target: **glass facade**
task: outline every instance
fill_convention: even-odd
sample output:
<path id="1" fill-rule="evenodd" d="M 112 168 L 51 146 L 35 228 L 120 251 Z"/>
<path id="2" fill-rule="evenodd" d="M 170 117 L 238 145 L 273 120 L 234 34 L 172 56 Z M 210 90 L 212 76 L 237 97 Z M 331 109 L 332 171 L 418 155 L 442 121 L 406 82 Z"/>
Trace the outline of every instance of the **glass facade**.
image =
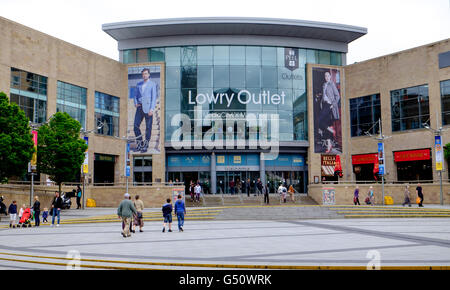
<path id="1" fill-rule="evenodd" d="M 306 63 L 314 63 L 334 65 L 342 65 L 341 53 L 336 52 L 297 48 L 254 46 L 243 46 L 214 45 L 210 46 L 188 46 L 126 50 L 122 52 L 123 63 L 130 63 L 156 61 L 166 61 L 166 89 L 165 93 L 166 103 L 165 113 L 166 121 L 165 133 L 166 141 L 170 141 L 172 134 L 177 128 L 170 125 L 173 116 L 181 113 L 187 115 L 194 122 L 194 107 L 201 106 L 203 119 L 208 114 L 216 114 L 222 118 L 224 124 L 218 129 L 224 132 L 231 129 L 226 127 L 225 116 L 228 120 L 237 121 L 253 113 L 258 119 L 261 114 L 267 114 L 269 119 L 271 114 L 278 116 L 279 126 L 279 141 L 285 141 L 308 140 L 307 123 L 306 70 Z M 249 129 L 242 133 L 235 127 L 235 139 L 249 138 Z M 212 128 L 214 122 L 202 122 L 202 132 L 204 133 Z M 191 127 L 193 139 L 194 123 Z"/>
<path id="2" fill-rule="evenodd" d="M 450 124 L 450 80 L 445 80 L 440 82 L 440 89 L 442 112 L 442 125 L 446 125 Z"/>
<path id="3" fill-rule="evenodd" d="M 86 116 L 86 107 L 87 89 L 82 87 L 59 81 L 57 83 L 57 112 L 64 112 L 68 113 L 71 117 L 80 122 L 83 129 L 85 128 Z"/>
<path id="4" fill-rule="evenodd" d="M 119 137 L 119 128 L 120 110 L 120 98 L 116 97 L 96 91 L 95 94 L 95 119 L 97 120 L 97 124 L 103 124 L 100 129 L 97 130 L 97 133 L 102 135 L 113 136 Z"/>
<path id="5" fill-rule="evenodd" d="M 11 68 L 10 93 L 10 101 L 16 103 L 25 113 L 31 122 L 36 123 L 42 123 L 46 121 L 47 107 L 47 77 L 14 68 Z"/>
<path id="6" fill-rule="evenodd" d="M 420 86 L 410 87 L 391 91 L 391 100 L 392 130 L 393 132 L 413 129 L 424 128 L 423 123 L 429 123 L 429 119 L 430 115 L 429 110 L 429 102 L 428 85 L 422 85 Z"/>
<path id="7" fill-rule="evenodd" d="M 371 134 L 376 134 L 379 132 L 379 128 L 378 121 L 381 117 L 380 94 L 375 94 L 373 95 L 350 99 L 350 110 L 351 132 L 351 137 L 360 136 L 364 136 L 366 131 Z"/>

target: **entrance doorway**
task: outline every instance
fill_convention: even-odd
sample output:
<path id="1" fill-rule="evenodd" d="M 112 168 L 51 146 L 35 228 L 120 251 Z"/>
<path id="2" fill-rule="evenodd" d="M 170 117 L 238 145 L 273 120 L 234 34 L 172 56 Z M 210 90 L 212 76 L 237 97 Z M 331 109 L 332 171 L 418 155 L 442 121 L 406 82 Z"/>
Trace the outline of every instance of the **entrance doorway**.
<path id="1" fill-rule="evenodd" d="M 259 172 L 255 171 L 228 171 L 224 172 L 217 172 L 217 193 L 222 194 L 241 194 L 246 193 L 246 183 L 249 178 L 250 180 L 251 188 L 251 192 L 254 192 L 254 187 L 259 176 Z"/>
<path id="2" fill-rule="evenodd" d="M 94 165 L 94 183 L 100 185 L 113 185 L 114 181 L 115 156 L 112 155 L 100 154 L 95 153 L 94 158 L 95 156 Z"/>

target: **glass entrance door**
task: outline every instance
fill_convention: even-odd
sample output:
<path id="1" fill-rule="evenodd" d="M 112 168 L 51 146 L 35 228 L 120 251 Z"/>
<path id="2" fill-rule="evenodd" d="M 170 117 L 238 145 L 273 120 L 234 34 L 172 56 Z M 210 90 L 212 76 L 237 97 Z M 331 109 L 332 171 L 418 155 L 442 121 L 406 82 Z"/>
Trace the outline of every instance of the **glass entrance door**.
<path id="1" fill-rule="evenodd" d="M 234 194 L 246 194 L 246 183 L 248 179 L 250 179 L 251 189 L 251 193 L 255 192 L 254 191 L 254 187 L 259 177 L 259 172 L 247 171 L 230 171 L 226 172 L 217 172 L 217 193 Z"/>

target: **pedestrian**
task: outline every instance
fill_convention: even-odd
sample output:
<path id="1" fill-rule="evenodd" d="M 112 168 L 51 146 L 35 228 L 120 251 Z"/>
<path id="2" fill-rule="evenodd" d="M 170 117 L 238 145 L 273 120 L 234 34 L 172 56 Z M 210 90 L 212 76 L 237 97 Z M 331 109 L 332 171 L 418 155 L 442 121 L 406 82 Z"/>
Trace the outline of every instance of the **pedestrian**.
<path id="1" fill-rule="evenodd" d="M 360 205 L 359 198 L 359 186 L 356 186 L 354 193 L 354 200 L 353 198 L 354 205 L 358 205 L 356 204 Z"/>
<path id="2" fill-rule="evenodd" d="M 368 193 L 368 195 L 371 206 L 374 206 L 375 202 L 374 197 L 374 193 L 373 186 L 370 186 Z"/>
<path id="3" fill-rule="evenodd" d="M 175 203 L 175 212 L 177 216 L 178 221 L 178 225 L 179 231 L 183 232 L 184 221 L 184 217 L 186 213 L 185 203 L 184 202 L 181 195 L 178 195 L 177 200 Z"/>
<path id="4" fill-rule="evenodd" d="M 410 208 L 411 206 L 410 196 L 409 185 L 407 185 L 405 186 L 404 197 L 404 204 L 403 202 L 402 206 L 405 206 L 405 204 L 408 204 Z"/>
<path id="5" fill-rule="evenodd" d="M 289 194 L 292 202 L 295 203 L 295 190 L 292 184 L 291 184 L 288 191 Z"/>
<path id="6" fill-rule="evenodd" d="M 268 205 L 269 205 L 269 190 L 266 184 L 262 189 L 264 197 L 264 203 Z"/>
<path id="7" fill-rule="evenodd" d="M 16 227 L 15 225 L 17 214 L 17 205 L 15 200 L 13 200 L 13 201 L 10 205 L 8 209 L 8 212 L 10 216 L 10 222 L 9 227 L 15 228 Z"/>
<path id="8" fill-rule="evenodd" d="M 189 190 L 192 202 L 195 202 L 195 189 L 194 189 L 195 187 L 193 182 L 191 180 L 190 185 L 190 186 Z"/>
<path id="9" fill-rule="evenodd" d="M 7 216 L 8 215 L 7 211 L 6 206 L 3 201 L 4 201 L 4 196 L 0 196 L 0 214 L 3 214 Z"/>
<path id="10" fill-rule="evenodd" d="M 200 197 L 202 189 L 199 183 L 197 182 L 196 186 L 194 188 L 196 202 L 200 202 Z"/>
<path id="11" fill-rule="evenodd" d="M 36 196 L 34 197 L 35 201 L 33 205 L 33 209 L 35 222 L 35 227 L 41 226 L 40 225 L 40 204 L 38 196 Z"/>
<path id="12" fill-rule="evenodd" d="M 76 195 L 77 205 L 77 209 L 81 209 L 81 203 L 82 191 L 79 185 L 77 185 Z"/>
<path id="13" fill-rule="evenodd" d="M 60 223 L 60 214 L 62 206 L 62 199 L 58 191 L 55 192 L 55 197 L 54 197 L 51 205 L 52 209 L 52 228 L 54 225 L 56 215 L 57 217 L 57 227 L 59 227 Z"/>
<path id="14" fill-rule="evenodd" d="M 251 183 L 250 178 L 248 178 L 246 184 L 245 184 L 248 198 L 250 195 Z"/>
<path id="15" fill-rule="evenodd" d="M 19 211 L 19 216 L 18 214 L 19 220 L 19 222 L 21 218 L 25 209 L 26 209 L 26 205 L 24 204 L 23 204 Z"/>
<path id="16" fill-rule="evenodd" d="M 136 194 L 134 204 L 137 212 L 135 220 L 135 226 L 139 225 L 139 231 L 143 233 L 143 229 L 142 229 L 144 226 L 143 216 L 144 204 L 142 200 L 140 200 L 140 196 Z"/>
<path id="17" fill-rule="evenodd" d="M 48 208 L 45 207 L 42 215 L 43 221 L 45 223 L 49 222 L 48 221 L 47 218 L 49 213 L 48 212 Z"/>
<path id="18" fill-rule="evenodd" d="M 234 194 L 235 192 L 235 184 L 234 179 L 231 179 L 229 183 L 230 191 L 231 194 Z"/>
<path id="19" fill-rule="evenodd" d="M 130 199 L 129 200 L 130 195 L 128 193 L 124 193 L 124 198 L 119 205 L 117 212 L 118 217 L 122 219 L 123 230 L 122 231 L 122 235 L 124 238 L 129 237 L 131 236 L 130 229 L 130 224 L 132 220 L 133 214 L 136 214 L 136 209 Z"/>
<path id="20" fill-rule="evenodd" d="M 420 183 L 419 182 L 417 188 L 416 186 L 416 191 L 418 196 L 420 200 L 419 205 L 417 206 L 422 207 L 423 207 L 423 202 L 424 198 L 423 194 L 423 190 Z"/>
<path id="21" fill-rule="evenodd" d="M 162 206 L 163 217 L 164 219 L 163 227 L 162 232 L 165 232 L 166 223 L 168 226 L 168 232 L 172 232 L 171 228 L 172 220 L 172 210 L 173 210 L 170 197 L 166 201 L 167 203 Z"/>
<path id="22" fill-rule="evenodd" d="M 285 186 L 281 183 L 278 189 L 278 192 L 280 196 L 280 203 L 284 202 L 285 204 L 286 202 L 286 198 L 287 190 Z"/>
<path id="23" fill-rule="evenodd" d="M 257 180 L 256 186 L 256 190 L 257 188 L 256 192 L 258 196 L 261 194 L 262 194 L 262 188 L 263 186 L 261 181 L 259 177 Z M 256 197 L 256 194 L 255 195 Z"/>

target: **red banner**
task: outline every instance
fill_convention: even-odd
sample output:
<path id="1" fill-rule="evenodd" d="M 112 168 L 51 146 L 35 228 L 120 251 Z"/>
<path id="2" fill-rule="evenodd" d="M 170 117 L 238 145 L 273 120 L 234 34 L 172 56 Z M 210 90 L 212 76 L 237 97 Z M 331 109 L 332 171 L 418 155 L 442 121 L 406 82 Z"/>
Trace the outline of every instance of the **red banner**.
<path id="1" fill-rule="evenodd" d="M 366 154 L 356 155 L 352 155 L 352 163 L 353 165 L 364 164 L 373 164 L 375 159 L 379 160 L 378 159 L 378 154 L 376 153 L 372 153 L 374 154 Z"/>
<path id="2" fill-rule="evenodd" d="M 431 149 L 423 149 L 419 150 L 415 150 L 405 151 L 394 152 L 394 161 L 397 162 L 411 161 L 422 160 L 427 160 L 431 159 L 430 150 Z"/>

